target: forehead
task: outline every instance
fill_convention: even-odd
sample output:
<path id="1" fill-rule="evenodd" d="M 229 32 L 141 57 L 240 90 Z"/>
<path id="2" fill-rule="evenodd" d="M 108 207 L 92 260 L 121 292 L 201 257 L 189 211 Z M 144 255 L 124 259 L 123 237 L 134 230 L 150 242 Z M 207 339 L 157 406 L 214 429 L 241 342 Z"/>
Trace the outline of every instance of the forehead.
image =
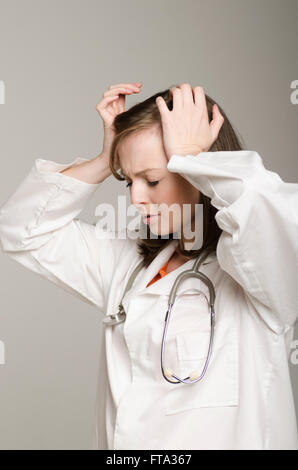
<path id="1" fill-rule="evenodd" d="M 118 149 L 120 168 L 123 174 L 129 176 L 148 168 L 165 169 L 168 163 L 164 149 L 161 130 L 159 126 L 153 128 L 137 131 L 124 138 L 119 144 Z"/>

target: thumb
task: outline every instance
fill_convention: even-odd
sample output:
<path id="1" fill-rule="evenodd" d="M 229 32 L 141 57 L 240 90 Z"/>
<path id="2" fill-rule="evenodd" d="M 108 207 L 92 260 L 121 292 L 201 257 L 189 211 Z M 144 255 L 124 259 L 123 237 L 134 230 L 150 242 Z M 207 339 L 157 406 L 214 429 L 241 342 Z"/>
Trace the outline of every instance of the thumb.
<path id="1" fill-rule="evenodd" d="M 164 100 L 161 96 L 158 96 L 155 101 L 158 108 L 162 117 L 168 112 L 169 112 L 169 110 Z"/>
<path id="2" fill-rule="evenodd" d="M 215 104 L 213 105 L 212 114 L 212 119 L 210 123 L 211 132 L 213 140 L 213 142 L 217 139 L 219 132 L 224 122 L 224 118 L 220 112 L 218 107 L 217 104 Z"/>

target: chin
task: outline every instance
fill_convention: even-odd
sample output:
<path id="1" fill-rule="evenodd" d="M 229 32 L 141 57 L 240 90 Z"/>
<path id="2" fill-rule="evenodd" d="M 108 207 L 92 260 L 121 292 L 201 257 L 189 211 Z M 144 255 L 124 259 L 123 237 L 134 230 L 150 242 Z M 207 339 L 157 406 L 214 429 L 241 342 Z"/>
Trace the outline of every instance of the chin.
<path id="1" fill-rule="evenodd" d="M 150 228 L 150 233 L 151 233 L 156 236 L 167 238 L 169 238 L 173 235 L 173 231 L 169 230 L 162 230 L 157 228 L 151 227 Z"/>

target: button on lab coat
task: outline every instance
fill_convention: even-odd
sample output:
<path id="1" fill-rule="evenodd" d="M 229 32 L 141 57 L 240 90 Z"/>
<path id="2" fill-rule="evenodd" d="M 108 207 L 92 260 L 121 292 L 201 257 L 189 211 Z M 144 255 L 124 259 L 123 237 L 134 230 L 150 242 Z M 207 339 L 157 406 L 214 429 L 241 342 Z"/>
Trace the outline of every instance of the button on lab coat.
<path id="1" fill-rule="evenodd" d="M 169 171 L 179 173 L 211 200 L 212 205 L 217 208 L 216 221 L 222 232 L 215 252 L 207 257 L 200 269 L 212 280 L 216 293 L 215 306 L 216 320 L 212 355 L 203 381 L 190 385 L 168 383 L 162 376 L 160 365 L 161 340 L 169 292 L 177 275 L 194 264 L 193 259 L 146 287 L 175 250 L 179 240 L 172 240 L 136 278 L 132 288 L 124 297 L 123 303 L 127 316 L 125 323 L 104 327 L 102 340 L 92 449 L 298 449 L 298 439 L 294 403 L 288 364 L 294 325 L 298 314 L 298 246 L 298 185 L 284 182 L 279 175 L 266 169 L 259 154 L 254 151 L 235 151 L 205 152 L 196 155 L 172 155 L 167 166 Z M 0 238 L 3 250 L 15 260 L 97 308 L 101 317 L 116 312 L 130 274 L 142 258 L 137 251 L 136 237 L 112 238 L 96 226 L 77 218 L 99 185 L 86 183 L 59 172 L 88 159 L 78 157 L 68 165 L 38 158 L 17 189 L 2 207 L 0 213 Z M 189 278 L 179 287 L 167 337 L 165 365 L 184 377 L 192 370 L 200 371 L 206 358 L 210 328 L 207 286 L 198 279 Z"/>

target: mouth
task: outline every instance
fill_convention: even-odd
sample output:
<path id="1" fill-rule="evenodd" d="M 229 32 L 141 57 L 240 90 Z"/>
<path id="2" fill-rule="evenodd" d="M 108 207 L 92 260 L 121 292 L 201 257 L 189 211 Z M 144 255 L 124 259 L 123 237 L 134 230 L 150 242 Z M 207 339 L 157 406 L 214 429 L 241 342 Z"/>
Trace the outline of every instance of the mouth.
<path id="1" fill-rule="evenodd" d="M 143 216 L 143 222 L 147 224 L 151 222 L 151 221 L 156 219 L 160 214 L 155 214 L 157 215 L 149 215 Z"/>

